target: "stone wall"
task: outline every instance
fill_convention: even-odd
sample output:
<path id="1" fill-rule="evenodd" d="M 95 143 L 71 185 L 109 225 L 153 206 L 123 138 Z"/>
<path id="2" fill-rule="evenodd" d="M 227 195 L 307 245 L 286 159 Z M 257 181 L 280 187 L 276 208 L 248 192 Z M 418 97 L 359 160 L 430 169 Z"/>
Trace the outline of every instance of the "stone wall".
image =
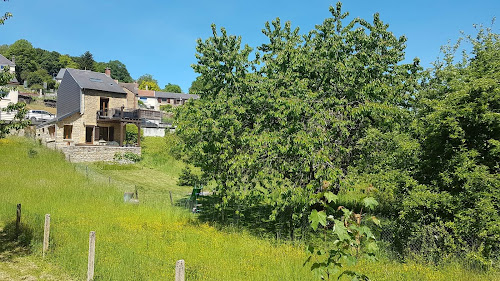
<path id="1" fill-rule="evenodd" d="M 115 154 L 119 153 L 122 155 L 128 152 L 136 154 L 141 156 L 141 147 L 125 147 L 103 146 L 68 146 L 60 149 L 65 154 L 67 161 L 76 163 L 85 162 L 97 162 L 99 161 L 110 162 L 114 161 Z"/>

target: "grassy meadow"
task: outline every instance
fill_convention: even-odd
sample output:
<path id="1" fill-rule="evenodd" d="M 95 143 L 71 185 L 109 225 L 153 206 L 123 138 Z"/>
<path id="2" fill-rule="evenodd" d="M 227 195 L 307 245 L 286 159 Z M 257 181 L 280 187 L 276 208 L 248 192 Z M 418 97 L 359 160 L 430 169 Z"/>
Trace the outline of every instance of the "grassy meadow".
<path id="1" fill-rule="evenodd" d="M 241 230 L 227 229 L 222 231 L 197 220 L 195 215 L 183 208 L 169 206 L 169 190 L 177 201 L 190 192 L 190 188 L 176 186 L 177 175 L 184 165 L 164 154 L 165 142 L 162 138 L 147 138 L 144 143 L 144 159 L 141 163 L 123 166 L 103 164 L 90 164 L 91 174 L 87 179 L 85 166 L 67 163 L 59 152 L 49 150 L 27 140 L 19 138 L 0 139 L 0 228 L 12 222 L 15 218 L 16 203 L 22 203 L 22 221 L 33 230 L 32 250 L 31 257 L 41 262 L 41 243 L 43 235 L 44 214 L 51 213 L 51 241 L 50 252 L 43 261 L 48 268 L 57 267 L 76 280 L 83 280 L 86 276 L 89 231 L 96 231 L 96 280 L 173 280 L 176 260 L 185 259 L 187 280 L 318 280 L 303 263 L 307 256 L 301 243 L 280 242 L 255 237 Z M 365 273 L 374 280 L 500 280 L 500 275 L 495 272 L 483 274 L 470 271 L 457 265 L 434 267 L 411 262 L 403 264 L 385 259 L 372 263 L 363 261 L 355 268 Z M 123 191 L 132 191 L 136 185 L 139 190 L 140 205 L 123 204 Z"/>

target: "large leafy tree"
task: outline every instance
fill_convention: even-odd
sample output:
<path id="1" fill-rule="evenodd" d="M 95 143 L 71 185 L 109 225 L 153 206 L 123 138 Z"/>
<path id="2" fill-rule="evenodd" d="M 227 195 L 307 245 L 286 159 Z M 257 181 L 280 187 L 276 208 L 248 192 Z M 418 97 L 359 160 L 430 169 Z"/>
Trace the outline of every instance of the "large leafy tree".
<path id="1" fill-rule="evenodd" d="M 31 43 L 24 39 L 20 39 L 15 42 L 9 46 L 8 54 L 8 58 L 15 57 L 16 71 L 16 77 L 18 81 L 22 83 L 26 78 L 29 73 L 37 70 L 36 56 L 36 52 Z"/>
<path id="2" fill-rule="evenodd" d="M 409 226 L 401 230 L 406 241 L 439 241 L 439 245 L 445 252 L 461 250 L 473 251 L 469 258 L 488 266 L 489 261 L 476 258 L 498 258 L 500 247 L 500 188 L 500 36 L 489 29 L 480 28 L 476 35 L 463 38 L 473 46 L 470 57 L 464 56 L 458 63 L 455 53 L 460 44 L 444 48 L 444 60 L 436 63 L 426 82 L 426 88 L 419 94 L 417 127 L 422 147 L 422 157 L 419 167 L 418 180 L 422 185 L 412 190 L 404 202 L 401 219 L 411 223 L 413 234 L 408 234 Z"/>
<path id="3" fill-rule="evenodd" d="M 122 82 L 129 83 L 133 82 L 133 80 L 130 75 L 126 67 L 123 63 L 118 60 L 110 60 L 107 64 L 111 71 L 111 76 L 112 78 Z"/>
<path id="4" fill-rule="evenodd" d="M 79 69 L 88 70 L 94 70 L 94 66 L 95 60 L 94 62 L 93 55 L 88 51 L 87 51 L 79 57 L 78 62 Z"/>
<path id="5" fill-rule="evenodd" d="M 151 74 L 145 74 L 143 75 L 137 79 L 137 83 L 139 84 L 139 89 L 143 90 L 147 89 L 149 90 L 160 91 L 160 88 L 156 79 L 155 80 Z"/>
<path id="6" fill-rule="evenodd" d="M 232 207 L 240 217 L 252 206 L 267 206 L 269 211 L 266 217 L 293 236 L 295 227 L 307 224 L 306 213 L 315 203 L 316 194 L 326 189 L 338 194 L 351 181 L 360 181 L 359 171 L 355 169 L 357 163 L 363 163 L 368 171 L 371 159 L 365 159 L 363 152 L 369 149 L 375 152 L 383 151 L 386 147 L 372 145 L 382 140 L 391 145 L 395 137 L 403 141 L 411 139 L 406 132 L 412 112 L 410 109 L 418 76 L 418 60 L 411 64 L 402 64 L 406 39 L 394 37 L 376 13 L 372 23 L 357 18 L 344 26 L 343 21 L 347 16 L 340 3 L 330 9 L 332 16 L 305 35 L 300 35 L 298 28 L 293 29 L 288 21 L 283 26 L 279 19 L 267 24 L 263 32 L 270 41 L 258 47 L 254 61 L 249 58 L 253 48 L 241 45 L 241 37 L 227 35 L 225 28 L 218 33 L 216 27 L 212 26 L 213 36 L 204 41 L 198 39 L 197 56 L 198 63 L 192 66 L 199 75 L 199 82 L 204 88 L 200 100 L 190 102 L 179 110 L 177 133 L 184 142 L 188 159 L 217 182 L 218 207 L 223 218 Z M 375 174 L 394 168 L 394 162 L 370 171 Z"/>
<path id="7" fill-rule="evenodd" d="M 168 83 L 163 90 L 163 91 L 167 92 L 176 93 L 182 93 L 182 90 L 180 86 L 175 84 Z"/>
<path id="8" fill-rule="evenodd" d="M 61 66 L 61 68 L 69 68 L 78 69 L 78 64 L 68 55 L 61 55 L 59 58 L 59 62 Z"/>

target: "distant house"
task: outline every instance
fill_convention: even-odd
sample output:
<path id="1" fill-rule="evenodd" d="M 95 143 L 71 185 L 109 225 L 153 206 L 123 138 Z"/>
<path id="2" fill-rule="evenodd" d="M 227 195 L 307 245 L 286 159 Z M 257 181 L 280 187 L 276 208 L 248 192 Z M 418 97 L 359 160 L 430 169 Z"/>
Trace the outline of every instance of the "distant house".
<path id="1" fill-rule="evenodd" d="M 199 99 L 198 95 L 187 94 L 183 93 L 173 93 L 157 91 L 139 90 L 138 93 L 139 100 L 143 102 L 147 107 L 152 109 L 159 110 L 161 105 L 167 105 L 178 106 L 183 104 L 190 99 Z"/>
<path id="2" fill-rule="evenodd" d="M 63 78 L 66 71 L 66 68 L 64 68 L 60 69 L 60 70 L 55 78 L 56 83 L 60 84 L 61 83 Z"/>
<path id="3" fill-rule="evenodd" d="M 57 119 L 42 124 L 37 127 L 37 134 L 43 142 L 57 149 L 61 149 L 71 161 L 85 162 L 92 161 L 111 161 L 117 153 L 121 154 L 128 152 L 140 154 L 140 137 L 136 147 L 125 147 L 126 124 L 137 124 L 139 137 L 140 135 L 141 118 L 137 105 L 137 99 L 133 88 L 129 91 L 130 85 L 121 85 L 111 78 L 109 69 L 104 73 L 66 68 L 58 90 L 57 105 Z"/>
<path id="4" fill-rule="evenodd" d="M 13 103 L 17 103 L 18 101 L 18 91 L 13 89 L 10 89 L 9 93 L 4 97 L 0 100 L 0 109 L 3 108 L 7 107 L 8 104 Z M 9 69 L 8 70 L 11 74 L 15 74 L 15 68 L 16 66 L 14 62 L 14 58 L 13 56 L 12 61 L 7 59 L 2 55 L 0 53 L 0 71 L 5 71 L 5 69 Z M 14 86 L 19 85 L 19 83 L 15 76 L 8 82 L 7 86 Z"/>
<path id="5" fill-rule="evenodd" d="M 16 67 L 15 62 L 15 58 L 13 55 L 12 60 L 13 61 L 9 60 L 2 55 L 0 53 L 0 71 L 5 71 L 6 67 L 11 74 L 15 74 L 15 69 Z M 19 84 L 18 80 L 15 77 L 7 84 L 12 85 L 19 85 Z"/>

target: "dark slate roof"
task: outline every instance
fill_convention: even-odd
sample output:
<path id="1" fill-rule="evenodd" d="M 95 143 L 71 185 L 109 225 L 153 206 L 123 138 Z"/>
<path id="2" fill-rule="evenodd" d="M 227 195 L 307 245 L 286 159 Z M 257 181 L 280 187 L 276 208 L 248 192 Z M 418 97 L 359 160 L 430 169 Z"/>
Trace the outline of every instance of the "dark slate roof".
<path id="1" fill-rule="evenodd" d="M 119 82 L 118 84 L 122 87 L 127 89 L 133 93 L 137 95 L 138 93 L 138 85 L 135 83 L 127 83 Z"/>
<path id="2" fill-rule="evenodd" d="M 15 66 L 15 64 L 11 61 L 6 58 L 2 55 L 0 53 L 0 65 L 4 65 Z"/>
<path id="3" fill-rule="evenodd" d="M 64 68 L 60 69 L 60 70 L 55 78 L 57 80 L 62 80 L 66 71 L 66 68 Z"/>
<path id="4" fill-rule="evenodd" d="M 79 70 L 75 69 L 67 68 L 66 73 L 70 74 L 74 79 L 80 87 L 82 89 L 88 89 L 109 92 L 127 94 L 114 80 L 103 73 L 100 73 L 87 70 Z"/>
<path id="5" fill-rule="evenodd" d="M 155 97 L 158 98 L 162 98 L 181 99 L 199 99 L 199 97 L 200 96 L 196 95 L 181 93 L 176 93 L 162 92 L 156 91 L 155 93 Z"/>

